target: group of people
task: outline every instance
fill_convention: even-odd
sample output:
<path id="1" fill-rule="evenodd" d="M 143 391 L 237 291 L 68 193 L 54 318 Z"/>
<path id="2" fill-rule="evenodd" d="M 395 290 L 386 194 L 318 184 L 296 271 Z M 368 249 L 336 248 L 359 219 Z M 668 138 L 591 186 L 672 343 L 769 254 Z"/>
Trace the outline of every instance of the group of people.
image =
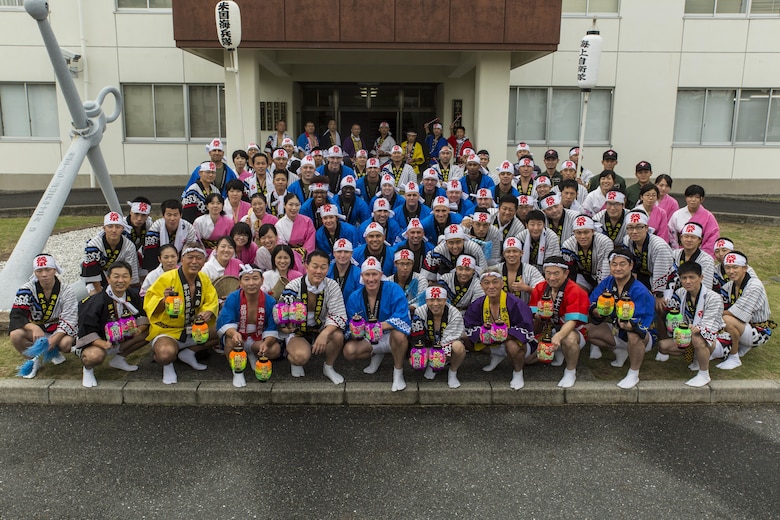
<path id="1" fill-rule="evenodd" d="M 683 209 L 669 194 L 673 178 L 662 174 L 651 181 L 652 167 L 646 160 L 635 165 L 637 182 L 629 186 L 615 171 L 618 155 L 613 149 L 603 153 L 603 171 L 597 176 L 578 165 L 579 149 L 573 148 L 561 164 L 556 149 L 545 152 L 543 169 L 535 164 L 527 143 L 517 145 L 517 162 L 503 161 L 493 170 L 486 150 L 475 152 L 462 126 L 452 125 L 450 139 L 443 139 L 441 122 L 426 124 L 425 151 L 412 131 L 401 145 L 384 146 L 391 137 L 385 122 L 372 149 L 359 140 L 359 127 L 345 140 L 329 125 L 330 146 L 321 151 L 312 124 L 295 144 L 279 125 L 262 152 L 255 143 L 232 153 L 234 170 L 224 160 L 224 143 L 218 137 L 207 144 L 208 160 L 196 167 L 180 198 L 163 201 L 159 220 L 151 221 L 152 203 L 143 196 L 130 201 L 128 215 L 111 212 L 104 216 L 103 230 L 87 243 L 80 273 L 91 296 L 79 304 L 57 275 L 62 269 L 50 254 L 36 256 L 31 280 L 19 290 L 11 314 L 11 340 L 22 356 L 35 341 L 46 338 L 55 364 L 71 351 L 83 362 L 83 386 L 97 386 L 93 369 L 111 355 L 110 367 L 136 371 L 124 358 L 149 342 L 166 384 L 176 383 L 176 359 L 199 371 L 207 368 L 197 352 L 211 348 L 226 355 L 237 387 L 245 386 L 247 366 L 263 381 L 268 360 L 288 359 L 292 376 L 301 378 L 312 355 L 324 355 L 323 374 L 336 385 L 345 382 L 334 366 L 340 355 L 346 362 L 367 361 L 364 373 L 376 373 L 388 352 L 393 358 L 392 391 L 403 391 L 405 362 L 431 379 L 446 369 L 448 386 L 459 388 L 458 371 L 468 352 L 486 354 L 485 372 L 495 370 L 505 359 L 511 368 L 510 388 L 523 388 L 525 364 L 565 365 L 559 387 L 574 386 L 580 350 L 590 343 L 590 358 L 601 358 L 603 349 L 614 351 L 613 367 L 630 366 L 618 387 L 634 388 L 645 353 L 655 348 L 657 361 L 684 355 L 695 375 L 685 384 L 700 387 L 710 382 L 709 360 L 724 358 L 718 368 L 736 369 L 747 352 L 767 341 L 774 327 L 764 286 L 732 240 L 721 236 L 716 219 L 702 205 L 705 190 L 695 184 L 686 188 Z M 27 377 L 34 377 L 45 357 L 37 356 Z"/>

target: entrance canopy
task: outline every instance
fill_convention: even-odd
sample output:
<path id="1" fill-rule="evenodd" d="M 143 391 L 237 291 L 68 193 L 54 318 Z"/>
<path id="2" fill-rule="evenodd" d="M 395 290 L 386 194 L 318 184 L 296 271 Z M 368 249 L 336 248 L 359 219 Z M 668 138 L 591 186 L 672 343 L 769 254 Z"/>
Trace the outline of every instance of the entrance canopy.
<path id="1" fill-rule="evenodd" d="M 306 0 L 265 0 L 261 3 L 238 0 L 241 10 L 242 38 L 238 53 L 240 76 L 240 101 L 232 73 L 226 71 L 227 140 L 231 149 L 249 141 L 263 141 L 268 131 L 268 106 L 285 117 L 288 131 L 294 136 L 302 132 L 302 122 L 313 119 L 321 131 L 328 119 L 336 119 L 340 133 L 346 136 L 353 121 L 362 125 L 366 138 L 377 131 L 378 122 L 388 120 L 396 137 L 411 127 L 421 132 L 423 123 L 439 116 L 446 127 L 459 116 L 472 142 L 501 158 L 506 154 L 509 101 L 509 71 L 556 50 L 560 33 L 561 1 L 550 0 L 439 0 L 425 3 L 418 0 L 331 0 L 323 3 Z M 174 37 L 178 47 L 203 58 L 227 67 L 233 62 L 217 41 L 214 11 L 217 0 L 173 0 Z"/>

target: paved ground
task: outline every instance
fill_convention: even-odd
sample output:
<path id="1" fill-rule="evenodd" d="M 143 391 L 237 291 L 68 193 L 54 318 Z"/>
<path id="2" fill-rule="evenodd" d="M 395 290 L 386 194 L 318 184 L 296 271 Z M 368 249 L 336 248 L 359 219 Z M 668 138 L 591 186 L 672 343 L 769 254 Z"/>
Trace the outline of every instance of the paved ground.
<path id="1" fill-rule="evenodd" d="M 499 407 L 487 408 L 254 407 L 232 408 L 69 406 L 56 407 L 0 406 L 0 517 L 7 519 L 56 518 L 301 518 L 305 519 L 522 518 L 775 519 L 780 506 L 777 477 L 780 467 L 780 406 Z"/>

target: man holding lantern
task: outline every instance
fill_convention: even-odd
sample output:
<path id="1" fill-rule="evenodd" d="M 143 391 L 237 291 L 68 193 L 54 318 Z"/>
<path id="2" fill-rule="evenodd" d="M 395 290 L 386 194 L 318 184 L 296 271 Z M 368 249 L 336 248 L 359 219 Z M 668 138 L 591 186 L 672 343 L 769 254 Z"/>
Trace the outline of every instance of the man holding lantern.
<path id="1" fill-rule="evenodd" d="M 672 338 L 660 340 L 658 346 L 659 352 L 670 355 L 685 355 L 686 361 L 690 362 L 689 368 L 698 371 L 697 375 L 689 380 L 685 384 L 692 387 L 701 387 L 710 382 L 709 367 L 709 359 L 722 358 L 725 354 L 717 336 L 718 331 L 724 327 L 723 316 L 724 304 L 720 295 L 703 284 L 703 273 L 702 266 L 694 260 L 689 260 L 679 265 L 678 272 L 681 287 L 676 290 L 670 302 L 670 310 L 666 318 L 667 331 Z"/>
<path id="2" fill-rule="evenodd" d="M 218 295 L 208 276 L 200 271 L 206 260 L 206 252 L 198 242 L 189 242 L 184 245 L 181 256 L 181 266 L 177 269 L 163 273 L 147 291 L 144 298 L 144 310 L 149 318 L 150 326 L 147 340 L 151 342 L 155 362 L 163 368 L 163 384 L 176 384 L 178 380 L 173 363 L 177 358 L 197 370 L 204 370 L 208 367 L 198 362 L 196 358 L 196 352 L 217 345 L 217 335 L 214 327 L 216 315 L 218 311 Z"/>
<path id="3" fill-rule="evenodd" d="M 552 256 L 545 260 L 543 267 L 545 281 L 538 283 L 532 291 L 530 301 L 532 311 L 535 315 L 534 324 L 535 331 L 539 334 L 539 342 L 537 350 L 537 359 L 542 362 L 552 362 L 553 366 L 560 366 L 565 360 L 566 364 L 563 377 L 557 385 L 569 389 L 576 381 L 576 369 L 580 349 L 584 347 L 588 337 L 583 325 L 588 321 L 589 298 L 587 293 L 573 281 L 569 280 L 568 263 L 560 256 Z"/>
<path id="4" fill-rule="evenodd" d="M 480 275 L 481 283 L 485 296 L 474 300 L 468 308 L 464 316 L 465 334 L 468 341 L 467 348 L 477 351 L 486 349 L 490 354 L 490 363 L 483 368 L 484 371 L 493 371 L 505 357 L 509 357 L 509 362 L 513 370 L 510 386 L 514 391 L 524 387 L 523 369 L 525 360 L 532 357 L 532 348 L 530 343 L 533 338 L 533 319 L 529 306 L 516 296 L 503 290 L 503 278 L 500 270 L 496 267 L 489 267 Z"/>
<path id="5" fill-rule="evenodd" d="M 254 265 L 242 264 L 239 273 L 240 289 L 228 295 L 217 319 L 217 332 L 223 345 L 225 354 L 233 372 L 233 387 L 246 387 L 244 371 L 247 365 L 255 369 L 256 377 L 262 381 L 267 380 L 266 361 L 278 359 L 281 355 L 276 322 L 272 319 L 274 306 L 276 302 L 273 297 L 262 292 L 262 270 Z M 258 358 L 265 358 L 261 364 L 257 364 Z"/>
<path id="6" fill-rule="evenodd" d="M 650 331 L 655 314 L 655 299 L 648 289 L 640 282 L 633 277 L 634 259 L 632 251 L 622 246 L 612 251 L 609 257 L 611 274 L 602 281 L 590 295 L 589 323 L 585 326 L 591 344 L 614 351 L 616 359 L 611 364 L 616 367 L 622 367 L 628 357 L 630 361 L 630 368 L 627 375 L 616 385 L 625 389 L 633 388 L 639 381 L 639 372 L 645 352 L 653 347 Z"/>

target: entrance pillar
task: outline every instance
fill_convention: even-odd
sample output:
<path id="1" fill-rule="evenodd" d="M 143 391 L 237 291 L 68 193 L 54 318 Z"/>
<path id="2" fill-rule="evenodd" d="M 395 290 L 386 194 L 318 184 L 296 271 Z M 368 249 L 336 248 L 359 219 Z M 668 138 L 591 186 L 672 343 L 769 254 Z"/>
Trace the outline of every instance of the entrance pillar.
<path id="1" fill-rule="evenodd" d="M 475 144 L 479 149 L 487 149 L 491 158 L 491 167 L 506 159 L 508 118 L 509 118 L 510 52 L 486 52 L 479 55 L 476 62 L 475 81 L 474 127 L 473 133 Z"/>

